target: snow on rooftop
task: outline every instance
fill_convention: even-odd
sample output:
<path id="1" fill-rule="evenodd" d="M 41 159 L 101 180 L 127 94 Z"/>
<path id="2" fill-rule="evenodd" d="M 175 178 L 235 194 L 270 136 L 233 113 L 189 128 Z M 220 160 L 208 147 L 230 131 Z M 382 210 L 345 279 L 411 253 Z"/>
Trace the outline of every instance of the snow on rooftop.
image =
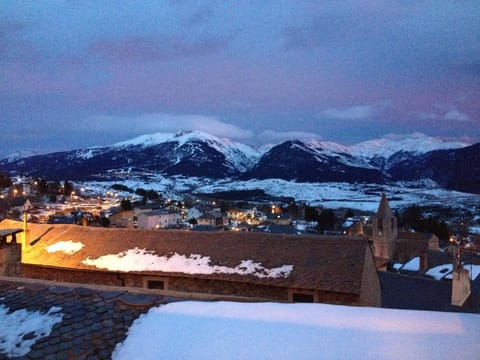
<path id="1" fill-rule="evenodd" d="M 470 271 L 470 276 L 472 281 L 476 279 L 480 274 L 480 265 L 472 265 L 474 264 L 467 265 L 469 264 L 462 266 L 466 269 Z"/>
<path id="2" fill-rule="evenodd" d="M 192 254 L 187 256 L 176 253 L 170 256 L 159 256 L 145 249 L 134 248 L 118 254 L 110 254 L 94 259 L 88 258 L 82 261 L 83 264 L 97 267 L 107 269 L 111 271 L 148 271 L 177 272 L 191 274 L 212 274 L 216 273 L 246 275 L 251 275 L 261 278 L 271 278 L 288 277 L 293 269 L 294 265 L 285 265 L 275 268 L 265 268 L 261 263 L 250 260 L 243 260 L 234 268 L 226 266 L 212 265 L 210 257 L 197 254 Z"/>
<path id="3" fill-rule="evenodd" d="M 47 313 L 41 313 L 37 311 L 28 311 L 23 309 L 12 312 L 2 304 L 0 304 L 0 355 L 5 355 L 8 357 L 14 357 L 23 356 L 30 352 L 32 346 L 41 338 L 49 336 L 54 325 L 62 321 L 63 314 L 59 313 L 62 309 L 58 307 L 51 307 Z"/>
<path id="4" fill-rule="evenodd" d="M 420 269 L 420 258 L 418 257 L 414 257 L 402 267 L 402 270 L 413 271 L 419 271 Z"/>
<path id="5" fill-rule="evenodd" d="M 480 332 L 480 316 L 476 314 L 450 313 L 317 304 L 242 303 L 222 302 L 197 302 L 190 301 L 173 303 L 151 309 L 148 313 L 140 316 L 130 327 L 126 340 L 117 346 L 112 356 L 113 360 L 134 359 L 142 348 L 142 359 L 359 359 L 473 359 L 478 357 L 480 346 L 477 337 Z"/>
<path id="6" fill-rule="evenodd" d="M 442 264 L 444 265 L 439 265 L 431 268 L 426 271 L 425 274 L 432 277 L 436 280 L 440 280 L 448 274 L 453 270 L 453 265 L 451 264 Z"/>
<path id="7" fill-rule="evenodd" d="M 51 253 L 60 251 L 70 255 L 80 250 L 84 247 L 84 244 L 80 242 L 75 242 L 71 240 L 67 241 L 60 241 L 54 244 L 50 245 L 46 247 L 47 252 Z"/>

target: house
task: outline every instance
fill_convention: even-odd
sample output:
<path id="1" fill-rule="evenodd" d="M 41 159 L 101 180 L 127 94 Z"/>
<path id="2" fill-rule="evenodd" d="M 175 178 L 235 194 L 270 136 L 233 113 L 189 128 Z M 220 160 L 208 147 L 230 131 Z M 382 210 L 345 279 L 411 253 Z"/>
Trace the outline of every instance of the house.
<path id="1" fill-rule="evenodd" d="M 224 222 L 222 213 L 217 211 L 213 211 L 205 213 L 196 219 L 199 226 L 206 226 L 214 228 L 222 227 Z"/>
<path id="2" fill-rule="evenodd" d="M 110 222 L 110 226 L 117 227 L 128 228 L 132 228 L 133 226 L 133 221 L 134 211 L 132 210 L 126 210 L 118 209 L 118 210 L 111 213 L 108 218 L 109 218 Z"/>
<path id="3" fill-rule="evenodd" d="M 168 228 L 175 227 L 179 226 L 182 220 L 180 212 L 166 210 L 164 209 L 159 209 L 146 212 L 143 212 L 138 215 L 138 229 L 163 229 Z"/>
<path id="4" fill-rule="evenodd" d="M 266 221 L 273 223 L 277 225 L 291 225 L 292 221 L 292 216 L 288 213 L 269 213 L 271 214 L 267 214 L 267 218 Z"/>
<path id="5" fill-rule="evenodd" d="M 18 212 L 22 212 L 31 210 L 33 207 L 33 205 L 29 199 L 24 197 L 18 196 L 14 198 L 13 198 L 10 205 L 10 210 Z"/>
<path id="6" fill-rule="evenodd" d="M 248 232 L 160 232 L 147 230 L 83 227 L 64 225 L 29 224 L 28 237 L 34 239 L 41 236 L 41 240 L 32 245 L 28 245 L 23 253 L 22 275 L 26 277 L 68 282 L 87 283 L 155 289 L 193 296 L 206 295 L 221 299 L 232 297 L 246 300 L 312 302 L 353 305 L 379 306 L 381 301 L 380 285 L 371 248 L 366 239 L 351 238 L 279 235 Z M 54 245 L 57 250 L 63 241 L 78 245 L 75 251 L 50 251 Z M 5 220 L 0 223 L 0 227 L 8 228 L 17 227 L 19 223 L 11 220 Z"/>
<path id="7" fill-rule="evenodd" d="M 239 209 L 231 208 L 233 209 L 229 209 L 226 211 L 227 219 L 230 220 L 241 221 L 245 220 L 245 219 L 247 215 L 247 210 Z"/>
<path id="8" fill-rule="evenodd" d="M 220 208 L 215 208 L 211 206 L 205 205 L 198 205 L 187 210 L 187 220 L 191 220 L 195 219 L 196 220 L 201 216 L 208 213 L 214 212 L 221 212 Z"/>

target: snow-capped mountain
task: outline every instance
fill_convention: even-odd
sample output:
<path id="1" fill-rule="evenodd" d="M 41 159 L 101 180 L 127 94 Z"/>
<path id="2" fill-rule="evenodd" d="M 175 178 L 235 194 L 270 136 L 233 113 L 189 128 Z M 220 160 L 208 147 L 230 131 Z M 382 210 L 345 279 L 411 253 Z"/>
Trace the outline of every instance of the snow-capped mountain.
<path id="1" fill-rule="evenodd" d="M 319 142 L 315 141 L 305 142 L 298 140 L 294 140 L 285 142 L 274 147 L 261 157 L 256 166 L 249 172 L 244 175 L 244 177 L 261 179 L 276 178 L 301 182 L 313 182 L 317 181 L 326 182 L 365 182 L 380 183 L 384 181 L 384 176 L 379 170 L 374 168 L 360 158 L 356 158 L 352 156 L 347 148 L 337 144 L 325 142 Z"/>
<path id="2" fill-rule="evenodd" d="M 400 159 L 396 159 L 389 167 L 388 172 L 395 180 L 409 180 L 432 179 L 443 188 L 461 191 L 465 192 L 480 193 L 480 143 L 459 149 L 441 150 L 437 150 L 413 156 L 404 156 Z M 400 155 L 398 153 L 393 156 Z"/>
<path id="3" fill-rule="evenodd" d="M 12 161 L 8 159 L 0 161 L 0 168 L 9 173 L 26 174 L 33 176 L 57 179 L 90 179 L 110 177 L 120 173 L 124 177 L 126 173 L 144 171 L 169 175 L 179 175 L 218 178 L 236 176 L 252 168 L 258 160 L 260 154 L 251 147 L 215 137 L 201 132 L 187 132 L 175 134 L 154 134 L 141 136 L 131 140 L 119 143 L 106 147 L 98 147 L 23 158 Z"/>
<path id="4" fill-rule="evenodd" d="M 368 159 L 381 157 L 387 159 L 399 151 L 407 152 L 417 154 L 415 155 L 426 153 L 430 151 L 446 149 L 454 149 L 466 147 L 471 144 L 457 141 L 447 141 L 439 138 L 427 136 L 421 133 L 416 133 L 408 135 L 387 135 L 379 139 L 369 140 L 349 147 L 350 151 L 353 155 L 363 157 Z"/>
<path id="5" fill-rule="evenodd" d="M 175 134 L 150 134 L 105 147 L 99 147 L 25 157 L 18 159 L 5 159 L 0 161 L 0 171 L 13 175 L 27 175 L 55 180 L 124 180 L 130 177 L 159 175 L 166 176 L 180 175 L 186 177 L 218 179 L 280 179 L 304 182 L 388 183 L 398 181 L 413 181 L 429 179 L 445 188 L 480 194 L 480 144 L 469 146 L 463 143 L 447 142 L 417 134 L 403 139 L 392 136 L 347 147 L 331 142 L 290 140 L 271 147 L 263 152 L 244 145 L 201 132 L 184 132 Z"/>

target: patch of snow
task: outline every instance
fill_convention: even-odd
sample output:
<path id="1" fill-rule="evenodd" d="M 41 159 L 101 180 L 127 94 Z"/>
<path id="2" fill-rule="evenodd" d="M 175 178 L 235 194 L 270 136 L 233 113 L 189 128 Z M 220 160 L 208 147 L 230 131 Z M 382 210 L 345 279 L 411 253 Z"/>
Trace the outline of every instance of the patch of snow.
<path id="1" fill-rule="evenodd" d="M 155 133 L 149 134 L 139 136 L 135 138 L 114 144 L 112 147 L 122 147 L 137 146 L 141 146 L 145 147 L 154 146 L 171 140 L 175 137 L 175 133 Z"/>
<path id="2" fill-rule="evenodd" d="M 426 271 L 425 274 L 432 277 L 436 280 L 440 280 L 452 272 L 453 268 L 453 264 L 442 264 L 444 265 L 439 265 L 431 268 Z"/>
<path id="3" fill-rule="evenodd" d="M 34 312 L 23 309 L 9 313 L 9 309 L 0 303 L 0 353 L 9 357 L 15 357 L 24 356 L 30 352 L 32 346 L 41 338 L 49 336 L 54 325 L 62 321 L 63 314 L 59 313 L 62 309 L 58 307 L 51 307 L 47 313 Z"/>
<path id="4" fill-rule="evenodd" d="M 293 269 L 294 265 L 284 265 L 280 267 L 268 269 L 264 267 L 259 263 L 252 260 L 243 260 L 234 268 L 225 266 L 211 265 L 211 260 L 209 256 L 204 256 L 197 254 L 191 254 L 189 257 L 175 253 L 169 257 L 156 255 L 153 251 L 148 251 L 145 249 L 134 248 L 118 254 L 113 254 L 102 256 L 96 259 L 92 259 L 88 258 L 82 261 L 83 264 L 97 267 L 107 269 L 111 271 L 148 271 L 177 272 L 191 274 L 212 274 L 216 273 L 246 275 L 251 275 L 261 278 L 271 278 L 288 277 Z"/>
<path id="5" fill-rule="evenodd" d="M 54 244 L 50 245 L 45 248 L 49 254 L 50 253 L 51 253 L 60 251 L 70 255 L 81 250 L 84 246 L 84 244 L 80 242 L 75 242 L 71 240 L 67 241 L 61 241 Z"/>
<path id="6" fill-rule="evenodd" d="M 470 226 L 469 229 L 469 233 L 471 234 L 480 235 L 480 226 Z"/>
<path id="7" fill-rule="evenodd" d="M 172 177 L 165 177 L 157 174 L 144 172 L 136 175 L 125 174 L 126 179 L 122 181 L 97 181 L 80 183 L 77 185 L 90 189 L 90 193 L 103 194 L 111 190 L 111 186 L 116 183 L 121 183 L 132 189 L 142 188 L 155 190 L 162 193 L 165 198 L 182 200 L 185 192 L 193 194 L 198 193 L 209 193 L 236 190 L 263 190 L 268 195 L 279 197 L 292 197 L 298 202 L 303 202 L 311 206 L 321 206 L 332 209 L 345 208 L 376 212 L 382 193 L 386 193 L 392 208 L 400 208 L 419 203 L 429 206 L 449 206 L 453 208 L 470 208 L 474 209 L 480 207 L 480 199 L 478 195 L 446 190 L 417 182 L 405 182 L 388 185 L 336 183 L 300 183 L 278 179 L 254 180 L 243 181 L 230 179 L 214 180 L 206 178 L 176 176 Z M 130 196 L 126 193 L 120 196 Z"/>
<path id="8" fill-rule="evenodd" d="M 420 258 L 418 257 L 414 257 L 402 267 L 402 270 L 413 271 L 419 271 L 420 269 Z"/>
<path id="9" fill-rule="evenodd" d="M 102 152 L 104 149 L 108 149 L 106 148 L 99 147 L 95 147 L 93 148 L 88 148 L 84 150 L 79 150 L 74 153 L 70 158 L 79 158 L 86 159 L 84 160 L 90 159 Z"/>
<path id="10" fill-rule="evenodd" d="M 247 145 L 234 142 L 224 138 L 219 138 L 213 135 L 199 131 L 190 131 L 192 132 L 180 133 L 172 140 L 178 141 L 178 148 L 189 142 L 196 141 L 204 142 L 219 152 L 225 155 L 226 160 L 241 172 L 245 172 L 253 167 L 260 157 L 260 152 L 253 148 Z"/>
<path id="11" fill-rule="evenodd" d="M 142 359 L 276 359 L 415 359 L 436 360 L 442 358 L 449 359 L 474 359 L 480 352 L 480 343 L 477 338 L 480 328 L 480 316 L 476 314 L 434 312 L 318 304 L 241 303 L 223 302 L 187 302 L 172 303 L 152 309 L 134 321 L 128 332 L 126 340 L 117 346 L 111 358 L 115 360 L 138 358 L 139 350 L 143 348 Z"/>
<path id="12" fill-rule="evenodd" d="M 469 264 L 465 264 L 464 263 L 463 268 L 468 270 L 470 273 L 470 278 L 473 282 L 480 274 L 480 265 Z"/>
<path id="13" fill-rule="evenodd" d="M 44 151 L 43 153 L 35 150 L 26 149 L 24 150 L 20 150 L 4 155 L 2 154 L 1 160 L 4 160 L 8 162 L 13 162 L 21 159 L 35 156 L 44 154 Z"/>
<path id="14" fill-rule="evenodd" d="M 394 263 L 392 267 L 393 267 L 393 269 L 397 271 L 401 269 L 402 268 L 404 264 L 402 263 Z"/>
<path id="15" fill-rule="evenodd" d="M 326 153 L 335 154 L 346 154 L 351 155 L 351 153 L 348 147 L 342 145 L 334 142 L 315 140 L 314 138 L 313 140 L 305 141 L 304 143 L 309 147 Z"/>

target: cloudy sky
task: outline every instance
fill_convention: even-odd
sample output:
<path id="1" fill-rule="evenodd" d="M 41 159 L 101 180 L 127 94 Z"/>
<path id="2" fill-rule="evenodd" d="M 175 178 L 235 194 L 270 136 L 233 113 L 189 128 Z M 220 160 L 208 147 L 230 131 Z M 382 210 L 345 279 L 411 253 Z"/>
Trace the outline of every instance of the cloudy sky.
<path id="1" fill-rule="evenodd" d="M 238 1 L 73 1 L 17 1 L 1 0 L 0 5 L 0 153 L 24 149 L 47 151 L 112 144 L 141 134 L 182 130 L 201 130 L 249 144 L 274 143 L 290 138 L 317 138 L 351 144 L 390 134 L 408 134 L 419 132 L 432 136 L 480 142 L 480 2 L 476 0 L 453 1 L 353 0 L 325 1 L 278 0 Z"/>

